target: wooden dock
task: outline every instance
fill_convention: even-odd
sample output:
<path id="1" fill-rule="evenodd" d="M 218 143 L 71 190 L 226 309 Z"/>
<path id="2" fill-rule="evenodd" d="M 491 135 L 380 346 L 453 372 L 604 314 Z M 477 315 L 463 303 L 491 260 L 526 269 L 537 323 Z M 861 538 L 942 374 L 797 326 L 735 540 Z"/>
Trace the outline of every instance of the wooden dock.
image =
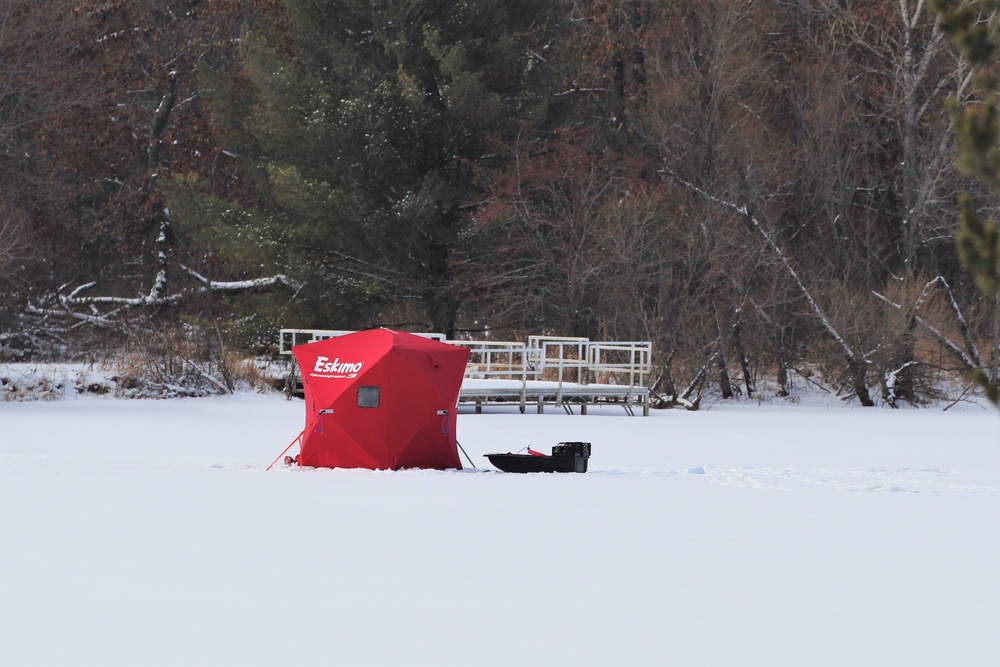
<path id="1" fill-rule="evenodd" d="M 516 406 L 522 414 L 526 411 L 528 406 L 534 406 L 538 414 L 543 414 L 546 407 L 562 408 L 567 414 L 573 414 L 577 408 L 582 416 L 587 414 L 588 406 L 619 405 L 630 415 L 634 415 L 637 408 L 644 417 L 649 415 L 649 390 L 645 387 L 599 384 L 560 383 L 530 380 L 522 385 L 501 380 L 472 380 L 466 379 L 463 383 L 459 399 L 459 407 L 473 405 L 476 413 L 482 413 L 484 406 L 495 406 L 499 407 Z"/>

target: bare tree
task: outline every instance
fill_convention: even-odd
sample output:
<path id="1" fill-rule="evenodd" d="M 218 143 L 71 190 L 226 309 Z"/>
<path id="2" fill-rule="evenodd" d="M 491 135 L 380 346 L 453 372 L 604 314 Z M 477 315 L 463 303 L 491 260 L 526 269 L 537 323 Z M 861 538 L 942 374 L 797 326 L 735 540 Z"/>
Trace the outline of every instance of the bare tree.
<path id="1" fill-rule="evenodd" d="M 12 280 L 11 270 L 15 262 L 26 251 L 25 226 L 23 215 L 14 211 L 6 214 L 0 213 L 0 279 L 7 281 Z"/>
<path id="2" fill-rule="evenodd" d="M 751 392 L 750 355 L 778 357 L 775 346 L 783 343 L 773 318 L 758 304 L 779 305 L 795 295 L 778 296 L 773 278 L 779 257 L 763 251 L 758 239 L 747 239 L 747 230 L 717 199 L 750 200 L 780 214 L 791 167 L 781 130 L 782 60 L 776 55 L 775 35 L 780 35 L 773 9 L 761 4 L 696 2 L 655 6 L 646 44 L 647 109 L 636 130 L 658 159 L 654 169 L 673 178 L 663 182 L 665 207 L 674 223 L 659 251 L 667 258 L 663 278 L 675 295 L 669 305 L 671 328 L 663 347 L 683 350 L 674 365 L 689 368 L 693 377 L 703 376 L 704 360 L 710 358 L 723 396 L 731 392 L 728 362 L 738 360 L 744 387 Z M 675 183 L 685 183 L 684 190 L 669 192 Z M 751 329 L 748 312 L 760 326 Z M 766 329 L 773 333 L 749 338 L 749 333 L 761 334 Z"/>
<path id="3" fill-rule="evenodd" d="M 475 231 L 483 237 L 488 252 L 465 260 L 458 266 L 470 284 L 478 285 L 477 305 L 515 331 L 547 326 L 570 335 L 595 335 L 598 330 L 600 300 L 605 288 L 609 260 L 607 226 L 615 223 L 614 209 L 631 198 L 634 192 L 627 170 L 615 155 L 602 152 L 590 133 L 567 133 L 547 142 L 513 145 L 515 169 L 495 179 L 489 204 L 479 209 Z"/>
<path id="4" fill-rule="evenodd" d="M 63 351 L 73 339 L 91 344 L 89 329 L 127 331 L 135 324 L 137 314 L 166 316 L 193 308 L 204 310 L 204 294 L 264 289 L 281 278 L 213 280 L 203 278 L 202 254 L 191 248 L 189 230 L 172 223 L 160 186 L 174 173 L 194 173 L 219 156 L 196 85 L 195 66 L 203 60 L 218 65 L 233 57 L 242 19 L 262 10 L 262 3 L 207 2 L 195 9 L 187 2 L 80 3 L 76 2 L 30 3 L 0 0 L 0 66 L 9 70 L 0 80 L 0 138 L 7 160 L 0 154 L 0 191 L 6 191 L 4 206 L 21 215 L 28 244 L 23 253 L 22 290 L 11 291 L 20 318 L 8 318 L 5 326 L 19 327 L 36 350 L 47 343 Z"/>

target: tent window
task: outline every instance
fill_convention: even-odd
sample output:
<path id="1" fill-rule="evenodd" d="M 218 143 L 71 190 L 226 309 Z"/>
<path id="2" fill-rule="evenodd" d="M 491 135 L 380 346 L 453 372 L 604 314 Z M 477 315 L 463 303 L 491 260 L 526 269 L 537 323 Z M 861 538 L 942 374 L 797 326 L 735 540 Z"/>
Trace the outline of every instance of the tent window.
<path id="1" fill-rule="evenodd" d="M 358 407 L 365 408 L 376 408 L 379 406 L 380 392 L 380 386 L 358 386 Z"/>

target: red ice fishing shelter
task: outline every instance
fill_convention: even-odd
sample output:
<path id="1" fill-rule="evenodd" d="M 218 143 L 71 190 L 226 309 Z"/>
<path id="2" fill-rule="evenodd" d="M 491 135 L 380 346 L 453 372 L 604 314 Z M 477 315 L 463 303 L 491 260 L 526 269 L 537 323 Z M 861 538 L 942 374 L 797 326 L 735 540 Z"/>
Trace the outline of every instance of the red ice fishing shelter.
<path id="1" fill-rule="evenodd" d="M 406 333 L 382 329 L 361 331 L 292 348 L 302 376 L 306 409 L 306 425 L 300 445 L 299 465 L 316 467 L 384 469 L 419 468 L 445 469 L 462 467 L 457 450 L 456 430 L 458 397 L 469 353 L 467 349 Z"/>

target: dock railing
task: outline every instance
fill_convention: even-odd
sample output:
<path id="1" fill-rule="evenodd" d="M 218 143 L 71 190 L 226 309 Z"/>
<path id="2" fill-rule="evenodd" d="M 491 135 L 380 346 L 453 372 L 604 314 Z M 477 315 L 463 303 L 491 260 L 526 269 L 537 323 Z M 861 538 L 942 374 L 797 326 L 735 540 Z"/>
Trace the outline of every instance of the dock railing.
<path id="1" fill-rule="evenodd" d="M 344 330 L 289 329 L 281 329 L 279 335 L 279 353 L 285 355 L 291 355 L 291 348 L 298 345 L 314 342 L 347 334 L 353 332 Z"/>
<path id="2" fill-rule="evenodd" d="M 586 382 L 587 350 L 589 339 L 582 337 L 569 337 L 539 336 L 533 335 L 528 337 L 529 362 L 531 366 L 544 376 L 555 374 L 558 381 L 582 383 Z"/>
<path id="3" fill-rule="evenodd" d="M 641 388 L 648 394 L 645 383 L 652 370 L 652 349 L 650 341 L 629 341 L 627 342 L 591 342 L 588 346 L 588 358 L 589 370 L 594 373 L 597 382 L 602 383 L 626 384 L 633 388 Z"/>
<path id="4" fill-rule="evenodd" d="M 559 405 L 563 404 L 563 390 L 564 382 L 579 384 L 587 384 L 588 349 L 589 339 L 582 337 L 528 336 L 528 346 L 531 351 L 529 359 L 538 372 L 541 379 L 552 379 L 553 374 L 557 383 L 555 401 Z"/>
<path id="5" fill-rule="evenodd" d="M 529 367 L 529 352 L 524 343 L 516 341 L 479 341 L 450 339 L 445 343 L 468 348 L 470 353 L 465 372 L 465 379 L 496 379 L 517 381 L 517 400 L 523 413 L 526 403 L 526 390 L 528 378 L 537 376 L 537 371 Z"/>

